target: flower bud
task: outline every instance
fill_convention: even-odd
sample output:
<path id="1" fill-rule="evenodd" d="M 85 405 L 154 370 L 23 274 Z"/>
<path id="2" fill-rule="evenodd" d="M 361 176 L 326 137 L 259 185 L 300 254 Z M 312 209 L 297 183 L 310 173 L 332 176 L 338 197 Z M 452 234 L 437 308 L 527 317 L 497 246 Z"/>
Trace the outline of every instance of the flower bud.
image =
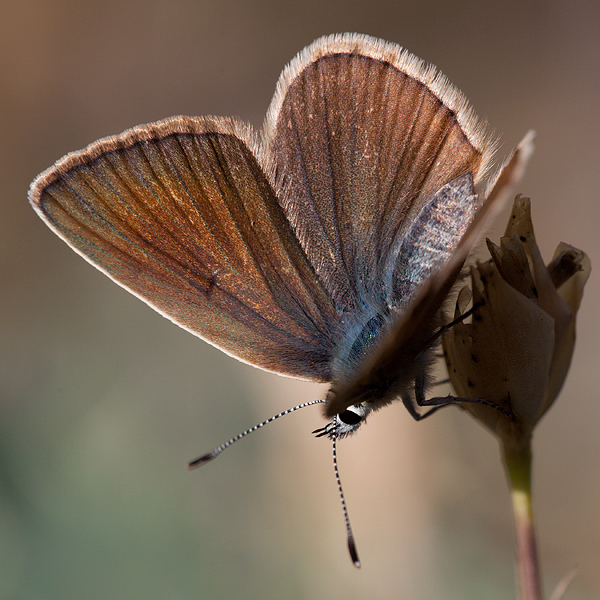
<path id="1" fill-rule="evenodd" d="M 569 368 L 574 346 L 576 315 L 590 270 L 590 261 L 584 252 L 562 243 L 558 246 L 552 261 L 545 266 L 535 239 L 531 220 L 529 199 L 517 196 L 505 235 L 498 246 L 487 240 L 492 260 L 471 267 L 471 289 L 464 287 L 459 294 L 456 307 L 456 318 L 464 313 L 471 298 L 475 308 L 471 322 L 460 322 L 443 334 L 444 352 L 451 382 L 458 397 L 480 399 L 485 403 L 462 403 L 463 407 L 497 435 L 505 445 L 518 447 L 528 445 L 535 425 L 552 404 L 560 391 Z"/>

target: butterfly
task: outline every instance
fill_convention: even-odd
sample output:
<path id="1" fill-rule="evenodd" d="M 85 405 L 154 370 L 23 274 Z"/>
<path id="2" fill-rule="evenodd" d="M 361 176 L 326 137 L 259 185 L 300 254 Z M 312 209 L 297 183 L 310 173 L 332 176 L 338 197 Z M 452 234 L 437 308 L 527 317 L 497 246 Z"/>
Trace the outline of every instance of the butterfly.
<path id="1" fill-rule="evenodd" d="M 399 398 L 417 419 L 425 400 L 442 306 L 477 236 L 508 199 L 533 149 L 529 133 L 482 195 L 477 193 L 492 163 L 497 142 L 463 96 L 443 75 L 396 44 L 355 33 L 322 37 L 300 52 L 281 73 L 261 133 L 233 118 L 175 116 L 96 141 L 83 150 L 68 154 L 34 180 L 28 193 L 32 206 L 49 227 L 90 263 L 173 322 L 239 360 L 278 374 L 329 384 L 324 413 L 329 423 L 317 432 L 334 440 L 355 432 L 372 412 Z"/>

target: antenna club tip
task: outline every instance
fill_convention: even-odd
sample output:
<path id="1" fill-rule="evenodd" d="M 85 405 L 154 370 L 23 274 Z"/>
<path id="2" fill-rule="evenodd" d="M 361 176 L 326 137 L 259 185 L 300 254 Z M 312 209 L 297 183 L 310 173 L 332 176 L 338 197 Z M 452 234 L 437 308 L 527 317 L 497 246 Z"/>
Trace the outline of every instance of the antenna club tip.
<path id="1" fill-rule="evenodd" d="M 216 455 L 213 451 L 207 454 L 188 463 L 186 468 L 189 470 L 193 470 L 203 465 L 213 459 Z"/>
<path id="2" fill-rule="evenodd" d="M 348 540 L 348 548 L 353 564 L 357 569 L 361 567 L 361 565 L 356 548 L 355 543 L 353 538 L 349 537 Z"/>

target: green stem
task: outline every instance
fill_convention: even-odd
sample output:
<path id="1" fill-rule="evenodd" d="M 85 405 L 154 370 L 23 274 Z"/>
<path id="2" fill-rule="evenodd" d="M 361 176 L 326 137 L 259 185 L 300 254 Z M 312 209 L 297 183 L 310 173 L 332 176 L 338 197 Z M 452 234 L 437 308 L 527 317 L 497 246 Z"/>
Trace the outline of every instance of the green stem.
<path id="1" fill-rule="evenodd" d="M 519 600 L 542 600 L 540 573 L 536 544 L 536 539 L 534 527 L 531 486 L 531 464 L 532 460 L 531 447 L 529 443 L 519 448 L 503 448 L 504 460 L 510 485 L 516 536 L 516 555 L 519 596 Z"/>

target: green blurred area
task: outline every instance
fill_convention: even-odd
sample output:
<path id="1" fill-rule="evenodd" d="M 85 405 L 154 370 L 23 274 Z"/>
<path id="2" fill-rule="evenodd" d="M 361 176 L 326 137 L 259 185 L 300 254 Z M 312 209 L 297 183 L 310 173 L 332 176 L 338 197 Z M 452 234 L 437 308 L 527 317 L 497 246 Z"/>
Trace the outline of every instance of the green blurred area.
<path id="1" fill-rule="evenodd" d="M 0 314 L 0 598 L 10 600 L 270 598 L 499 600 L 514 597 L 512 527 L 508 496 L 495 441 L 464 414 L 450 408 L 427 422 L 415 424 L 399 404 L 373 416 L 357 437 L 341 442 L 338 451 L 344 486 L 363 568 L 357 572 L 349 562 L 327 439 L 314 440 L 309 431 L 323 424 L 318 407 L 297 413 L 248 438 L 199 471 L 187 472 L 185 463 L 256 422 L 297 403 L 322 397 L 325 389 L 259 372 L 226 356 L 168 322 L 94 270 L 46 228 L 26 203 L 26 190 L 33 177 L 63 155 L 100 137 L 174 114 L 236 115 L 260 127 L 281 68 L 304 46 L 327 32 L 360 31 L 396 42 L 440 68 L 468 96 L 478 113 L 503 135 L 503 157 L 530 127 L 537 131 L 537 150 L 520 191 L 531 197 L 537 238 L 547 260 L 561 239 L 586 251 L 595 265 L 600 264 L 599 205 L 600 4 L 592 1 L 420 2 L 365 1 L 299 2 L 200 0 L 99 2 L 4 0 L 0 22 L 0 178 L 3 188 L 0 224 Z M 580 313 L 578 344 L 569 379 L 559 400 L 542 422 L 535 439 L 535 484 L 539 537 L 547 593 L 577 563 L 581 570 L 566 598 L 588 600 L 600 597 L 600 409 L 595 378 L 599 357 L 596 278 L 592 274 Z M 499 222 L 490 234 L 496 241 L 505 224 Z"/>

